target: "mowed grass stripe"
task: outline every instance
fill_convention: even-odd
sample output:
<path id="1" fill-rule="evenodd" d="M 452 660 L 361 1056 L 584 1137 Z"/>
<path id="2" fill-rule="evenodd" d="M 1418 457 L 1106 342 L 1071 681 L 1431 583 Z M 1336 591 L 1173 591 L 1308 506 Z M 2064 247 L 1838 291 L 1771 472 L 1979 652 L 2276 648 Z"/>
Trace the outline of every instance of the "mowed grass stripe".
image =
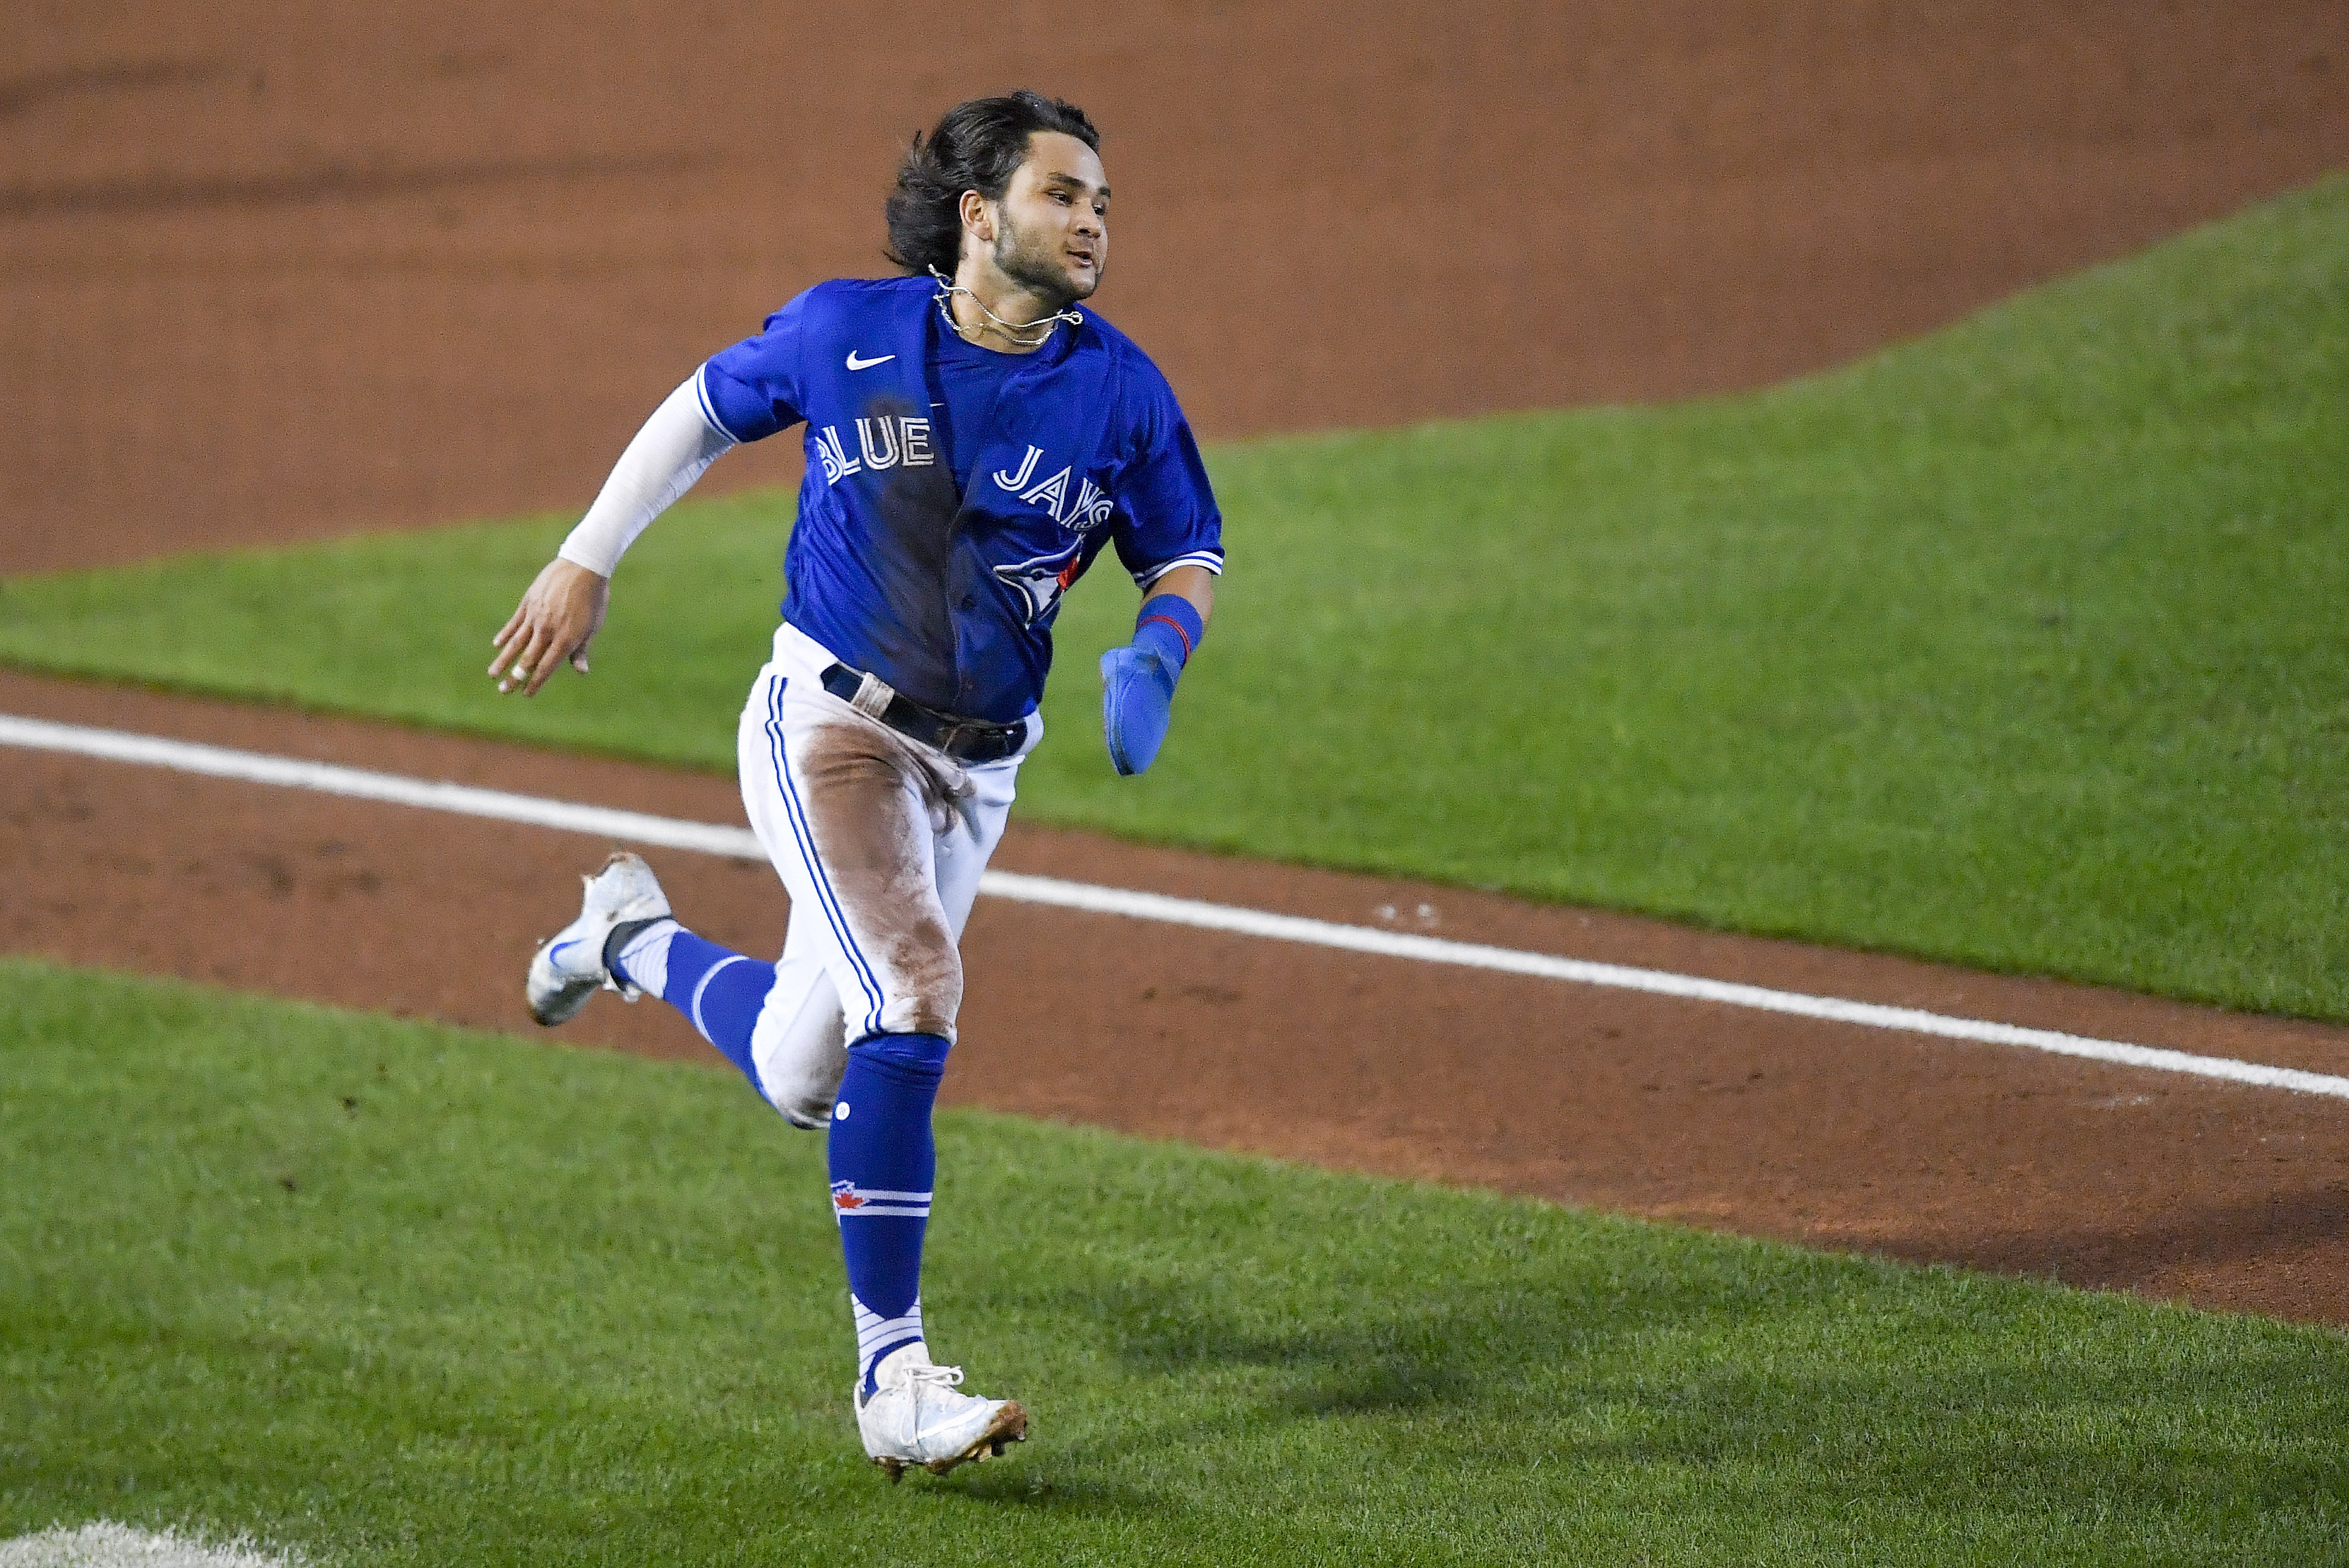
<path id="1" fill-rule="evenodd" d="M 0 1243 L 0 1537 L 94 1518 L 256 1537 L 338 1563 L 1077 1561 L 1086 1563 L 2065 1563 L 2333 1561 L 2349 1544 L 2336 1437 L 2349 1413 L 2349 1344 L 2333 1334 L 2016 1282 L 1821 1255 L 1474 1193 L 1350 1177 L 966 1112 L 947 1116 L 926 1302 L 939 1349 L 1037 1410 L 1036 1439 L 1002 1462 L 892 1489 L 861 1460 L 845 1405 L 851 1340 L 818 1140 L 786 1130 L 731 1075 L 13 960 L 0 962 L 0 1163 L 11 1179 Z"/>
<path id="2" fill-rule="evenodd" d="M 1210 459 L 1229 517 L 1232 570 L 1163 760 L 1142 780 L 1115 779 L 1100 752 L 1092 655 L 1131 625 L 1122 583 L 1081 585 L 1059 623 L 1064 670 L 1045 704 L 1051 734 L 1021 777 L 1024 816 L 1195 846 L 1441 880 L 2261 1009 L 2349 1021 L 2349 636 L 2333 609 L 2349 591 L 2349 182 L 2336 179 L 1835 374 L 1748 397 L 1661 408 L 1548 414 L 1223 447 Z M 569 522 L 558 517 L 0 583 L 0 658 L 727 769 L 740 696 L 766 649 L 791 500 L 771 494 L 679 508 L 623 566 L 592 679 L 564 677 L 534 704 L 494 697 L 481 674 L 488 637 Z"/>

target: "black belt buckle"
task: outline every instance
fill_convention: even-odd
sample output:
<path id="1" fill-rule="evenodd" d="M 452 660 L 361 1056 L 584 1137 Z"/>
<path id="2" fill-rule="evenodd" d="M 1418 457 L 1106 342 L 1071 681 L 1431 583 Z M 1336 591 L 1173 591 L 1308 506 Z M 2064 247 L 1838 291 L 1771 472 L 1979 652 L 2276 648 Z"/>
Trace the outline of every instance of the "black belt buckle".
<path id="1" fill-rule="evenodd" d="M 944 720 L 931 744 L 960 760 L 983 763 L 995 761 L 1012 755 L 1024 737 L 1024 726 L 1001 726 L 981 721 L 954 718 L 949 716 L 937 716 Z"/>
<path id="2" fill-rule="evenodd" d="M 1005 753 L 993 748 L 1002 741 L 1001 727 L 956 721 L 942 726 L 933 744 L 942 750 L 963 760 L 994 760 Z"/>

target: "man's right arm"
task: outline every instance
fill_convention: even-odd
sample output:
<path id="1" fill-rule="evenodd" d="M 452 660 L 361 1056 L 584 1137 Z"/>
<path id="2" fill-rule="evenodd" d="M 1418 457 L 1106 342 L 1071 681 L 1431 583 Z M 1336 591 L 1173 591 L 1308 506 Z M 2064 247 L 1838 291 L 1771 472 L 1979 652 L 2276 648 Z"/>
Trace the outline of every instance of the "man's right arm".
<path id="1" fill-rule="evenodd" d="M 533 696 L 564 661 L 584 675 L 588 669 L 588 649 L 608 607 L 609 580 L 624 552 L 654 520 L 686 491 L 735 441 L 717 428 L 702 410 L 698 371 L 665 399 L 627 447 L 593 505 L 533 583 L 492 644 L 498 651 L 488 669 L 502 693 L 519 687 Z"/>

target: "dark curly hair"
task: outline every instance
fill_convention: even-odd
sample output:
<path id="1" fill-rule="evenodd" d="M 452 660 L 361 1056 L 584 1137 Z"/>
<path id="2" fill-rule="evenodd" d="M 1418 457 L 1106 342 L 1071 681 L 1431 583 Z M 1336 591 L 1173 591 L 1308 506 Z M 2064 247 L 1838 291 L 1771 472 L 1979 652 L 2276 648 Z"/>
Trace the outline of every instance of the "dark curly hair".
<path id="1" fill-rule="evenodd" d="M 1028 151 L 1031 136 L 1041 130 L 1072 135 L 1098 152 L 1101 135 L 1082 109 L 1024 88 L 1009 95 L 968 100 L 947 111 L 926 139 L 917 132 L 899 169 L 895 185 L 886 201 L 887 258 L 908 273 L 921 275 L 933 267 L 951 277 L 957 268 L 962 228 L 959 209 L 962 193 L 974 190 L 988 200 L 999 201 Z"/>

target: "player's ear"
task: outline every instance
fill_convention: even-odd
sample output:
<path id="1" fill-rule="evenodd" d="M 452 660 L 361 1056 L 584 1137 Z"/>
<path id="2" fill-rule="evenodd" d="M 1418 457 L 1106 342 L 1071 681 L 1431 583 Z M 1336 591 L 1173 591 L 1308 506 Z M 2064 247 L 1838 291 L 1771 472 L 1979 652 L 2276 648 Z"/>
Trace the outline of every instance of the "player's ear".
<path id="1" fill-rule="evenodd" d="M 985 243 L 991 244 L 995 239 L 995 221 L 990 203 L 976 189 L 964 191 L 959 201 L 959 213 L 964 230 Z"/>

